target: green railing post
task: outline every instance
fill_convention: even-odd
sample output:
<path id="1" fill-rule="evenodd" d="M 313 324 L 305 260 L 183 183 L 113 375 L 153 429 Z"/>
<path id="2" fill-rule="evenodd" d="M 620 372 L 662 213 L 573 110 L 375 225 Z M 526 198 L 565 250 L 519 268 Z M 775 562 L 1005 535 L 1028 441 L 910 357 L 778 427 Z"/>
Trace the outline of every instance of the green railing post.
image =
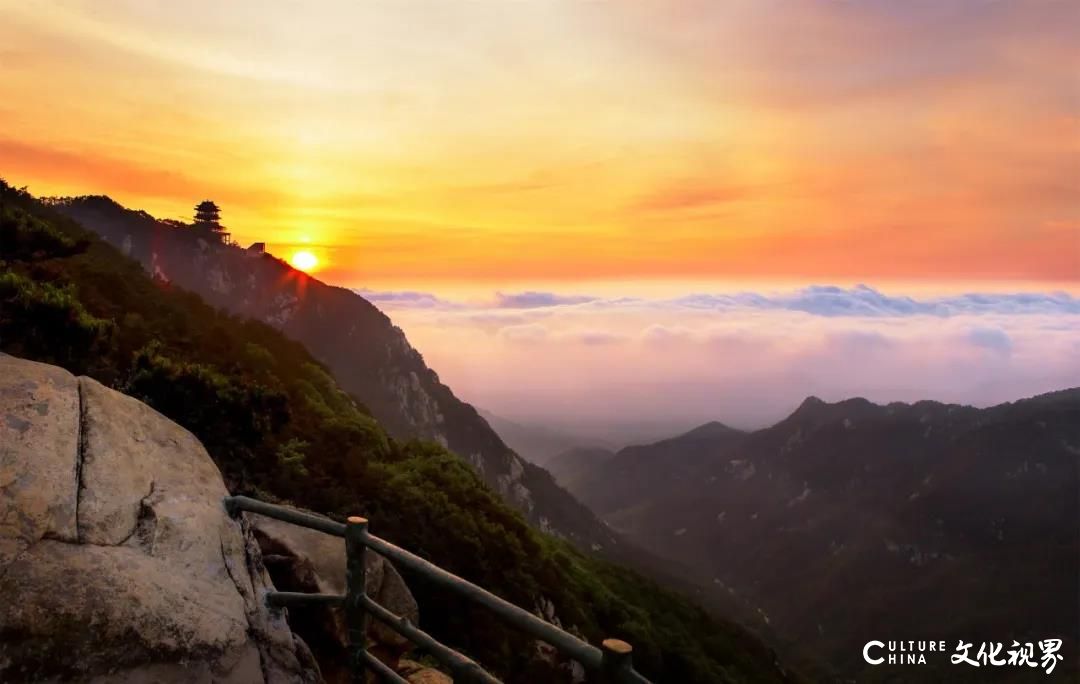
<path id="1" fill-rule="evenodd" d="M 366 548 L 364 540 L 368 524 L 368 519 L 354 516 L 348 518 L 345 532 L 346 558 L 347 563 L 346 574 L 347 591 L 345 601 L 346 620 L 349 638 L 350 665 L 353 684 L 364 684 L 366 677 L 366 613 L 363 599 L 366 595 L 366 569 L 365 562 Z"/>
<path id="2" fill-rule="evenodd" d="M 624 681 L 624 675 L 632 669 L 632 646 L 627 642 L 617 639 L 605 639 L 601 644 L 602 658 L 602 681 L 606 684 L 614 684 Z"/>

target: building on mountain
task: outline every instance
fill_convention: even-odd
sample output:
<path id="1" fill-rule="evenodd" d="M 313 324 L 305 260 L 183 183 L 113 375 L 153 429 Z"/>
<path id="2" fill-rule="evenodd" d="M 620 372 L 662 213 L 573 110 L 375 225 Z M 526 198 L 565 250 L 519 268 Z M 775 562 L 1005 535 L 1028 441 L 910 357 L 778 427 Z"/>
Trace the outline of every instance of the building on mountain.
<path id="1" fill-rule="evenodd" d="M 192 229 L 200 237 L 210 242 L 215 242 L 221 244 L 231 244 L 230 235 L 220 223 L 220 207 L 210 200 L 204 200 L 195 206 L 195 215 Z"/>

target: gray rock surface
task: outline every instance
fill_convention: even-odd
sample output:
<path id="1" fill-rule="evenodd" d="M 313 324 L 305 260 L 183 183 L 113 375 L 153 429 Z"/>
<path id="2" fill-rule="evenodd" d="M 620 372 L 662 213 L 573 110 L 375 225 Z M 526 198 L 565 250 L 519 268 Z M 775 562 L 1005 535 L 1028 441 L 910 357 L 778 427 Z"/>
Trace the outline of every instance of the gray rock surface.
<path id="1" fill-rule="evenodd" d="M 77 382 L 73 376 L 57 367 L 23 362 L 13 363 L 13 358 L 0 355 L 0 573 L 5 573 L 10 563 L 31 545 L 46 536 L 67 541 L 76 540 L 75 503 L 78 484 L 76 467 L 79 444 L 79 406 Z"/>
<path id="2" fill-rule="evenodd" d="M 337 594 L 346 593 L 346 562 L 344 540 L 318 531 L 293 525 L 263 516 L 248 514 L 259 543 L 283 589 L 286 581 L 298 590 Z M 418 605 L 404 581 L 390 562 L 373 551 L 366 554 L 366 593 L 394 614 L 405 617 L 415 624 L 419 621 Z M 410 649 L 410 642 L 378 621 L 369 620 L 368 638 L 384 648 L 374 650 L 394 667 L 399 657 Z M 344 650 L 347 644 L 347 632 L 342 611 L 335 608 L 322 608 L 327 614 L 325 619 L 334 625 L 333 637 Z M 279 577 L 279 572 L 289 574 L 288 580 Z"/>
<path id="3" fill-rule="evenodd" d="M 227 493 L 218 470 L 196 437 L 143 404 L 87 378 L 77 378 L 59 368 L 0 355 L 0 595 L 0 681 L 195 682 L 316 682 L 320 674 L 303 642 L 295 638 L 282 617 L 267 610 L 262 596 L 271 587 L 259 549 L 245 523 L 228 518 L 220 502 Z"/>

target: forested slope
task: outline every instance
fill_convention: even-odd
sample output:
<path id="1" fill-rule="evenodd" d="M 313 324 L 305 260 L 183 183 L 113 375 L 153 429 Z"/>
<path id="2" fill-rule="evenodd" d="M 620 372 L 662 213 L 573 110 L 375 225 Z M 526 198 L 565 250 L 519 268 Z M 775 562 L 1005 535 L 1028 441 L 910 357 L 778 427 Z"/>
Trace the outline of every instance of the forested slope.
<path id="1" fill-rule="evenodd" d="M 536 532 L 460 459 L 436 443 L 396 440 L 301 346 L 267 324 L 223 313 L 193 294 L 151 278 L 138 263 L 26 193 L 0 183 L 0 351 L 58 365 L 93 377 L 144 401 L 197 434 L 220 467 L 232 492 L 292 503 L 337 517 L 358 513 L 372 518 L 373 531 L 521 605 L 534 606 L 550 601 L 560 622 L 593 642 L 604 636 L 619 636 L 635 644 L 635 660 L 640 670 L 661 682 L 781 681 L 787 678 L 770 649 L 741 627 L 714 619 L 688 601 L 625 569 L 581 555 L 565 542 Z M 507 630 L 486 613 L 408 578 L 420 604 L 424 628 L 479 659 L 508 681 L 547 682 L 565 678 L 525 639 Z"/>

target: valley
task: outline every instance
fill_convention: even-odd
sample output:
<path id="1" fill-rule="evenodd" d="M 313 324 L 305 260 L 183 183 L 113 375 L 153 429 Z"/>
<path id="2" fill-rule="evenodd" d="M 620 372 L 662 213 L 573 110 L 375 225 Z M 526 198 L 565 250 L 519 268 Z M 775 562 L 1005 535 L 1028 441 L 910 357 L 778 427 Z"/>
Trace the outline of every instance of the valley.
<path id="1" fill-rule="evenodd" d="M 983 409 L 928 401 L 880 406 L 858 398 L 832 404 L 810 397 L 789 417 L 766 429 L 745 433 L 714 422 L 674 438 L 614 451 L 572 450 L 548 463 L 555 477 L 620 533 L 654 553 L 675 558 L 694 574 L 704 596 L 740 601 L 793 649 L 821 655 L 844 673 L 871 678 L 875 671 L 860 658 L 862 642 L 876 633 L 926 639 L 1032 641 L 1056 636 L 1074 644 L 1079 626 L 1075 598 L 1078 588 L 1078 465 L 1080 461 L 1080 389 L 1071 389 Z"/>

